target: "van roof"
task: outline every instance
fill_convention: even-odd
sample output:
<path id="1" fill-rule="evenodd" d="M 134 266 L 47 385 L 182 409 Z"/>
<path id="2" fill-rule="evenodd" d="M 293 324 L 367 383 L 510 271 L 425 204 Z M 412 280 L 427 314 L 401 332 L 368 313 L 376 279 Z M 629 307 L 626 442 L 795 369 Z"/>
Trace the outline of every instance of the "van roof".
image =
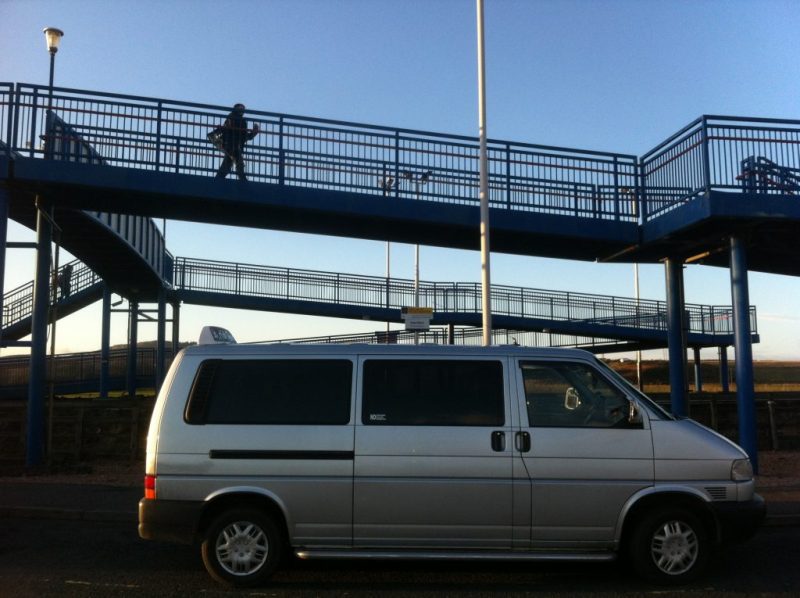
<path id="1" fill-rule="evenodd" d="M 419 355 L 456 356 L 460 355 L 485 356 L 500 356 L 505 355 L 539 357 L 558 357 L 585 358 L 593 356 L 589 352 L 578 349 L 552 348 L 535 348 L 509 345 L 485 347 L 479 346 L 461 346 L 426 344 L 416 345 L 374 344 L 302 344 L 276 343 L 274 344 L 215 344 L 190 346 L 184 350 L 187 355 L 217 356 L 221 357 L 247 355 L 347 355 L 360 354 L 373 355 L 377 354 L 404 355 Z"/>

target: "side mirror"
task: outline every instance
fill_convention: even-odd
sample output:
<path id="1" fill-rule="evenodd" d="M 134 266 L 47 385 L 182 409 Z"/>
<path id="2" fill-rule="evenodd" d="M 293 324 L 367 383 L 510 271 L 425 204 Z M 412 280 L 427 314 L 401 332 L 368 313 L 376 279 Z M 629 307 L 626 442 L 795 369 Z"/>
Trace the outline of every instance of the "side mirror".
<path id="1" fill-rule="evenodd" d="M 582 404 L 579 392 L 573 387 L 569 387 L 565 393 L 565 398 L 564 405 L 565 409 L 572 411 L 577 409 Z"/>
<path id="2" fill-rule="evenodd" d="M 635 401 L 629 400 L 628 416 L 627 418 L 628 424 L 634 426 L 643 424 L 643 418 L 638 406 Z"/>

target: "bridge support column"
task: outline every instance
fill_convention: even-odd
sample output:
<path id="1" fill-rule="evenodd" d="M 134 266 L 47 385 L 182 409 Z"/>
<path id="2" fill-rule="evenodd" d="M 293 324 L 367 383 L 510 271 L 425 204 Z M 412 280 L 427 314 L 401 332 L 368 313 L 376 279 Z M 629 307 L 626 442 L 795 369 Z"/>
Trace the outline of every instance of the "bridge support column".
<path id="1" fill-rule="evenodd" d="M 103 291 L 102 306 L 101 341 L 100 360 L 100 374 L 99 395 L 100 399 L 108 399 L 109 381 L 110 338 L 111 302 L 111 292 L 106 284 Z"/>
<path id="2" fill-rule="evenodd" d="M 730 270 L 734 319 L 735 362 L 739 427 L 739 442 L 750 457 L 755 472 L 758 473 L 757 436 L 754 383 L 751 338 L 749 296 L 746 251 L 743 241 L 738 237 L 730 237 Z"/>
<path id="3" fill-rule="evenodd" d="M 683 266 L 680 260 L 670 258 L 665 261 L 667 297 L 667 323 L 671 409 L 674 414 L 680 416 L 688 415 L 686 395 L 686 349 L 683 318 L 684 310 L 683 275 Z"/>
<path id="4" fill-rule="evenodd" d="M 730 380 L 728 363 L 727 348 L 726 346 L 721 346 L 718 348 L 719 354 L 719 373 L 721 389 L 722 392 L 726 393 L 730 392 L 730 388 L 729 384 Z"/>
<path id="5" fill-rule="evenodd" d="M 156 393 L 159 389 L 164 378 L 165 368 L 165 364 L 166 306 L 165 292 L 163 288 L 159 290 L 158 297 L 157 320 L 157 342 L 156 353 L 155 384 Z"/>
<path id="6" fill-rule="evenodd" d="M 702 382 L 701 364 L 700 347 L 693 347 L 693 364 L 694 370 L 695 392 L 699 393 L 703 391 Z"/>
<path id="7" fill-rule="evenodd" d="M 26 443 L 26 466 L 30 468 L 38 467 L 43 463 L 44 447 L 44 400 L 46 372 L 47 331 L 50 299 L 50 274 L 51 246 L 53 229 L 52 222 L 52 204 L 43 200 L 37 196 L 36 202 L 37 210 L 37 239 L 36 262 L 31 330 L 32 334 L 28 394 Z"/>
<path id="8" fill-rule="evenodd" d="M 0 341 L 2 341 L 2 330 L 5 324 L 3 316 L 3 286 L 6 256 L 7 229 L 8 217 L 8 207 L 9 193 L 5 187 L 0 187 Z"/>
<path id="9" fill-rule="evenodd" d="M 172 305 L 172 351 L 173 361 L 179 350 L 179 338 L 180 316 L 180 301 L 175 301 Z"/>
<path id="10" fill-rule="evenodd" d="M 135 398 L 137 384 L 137 369 L 138 347 L 138 326 L 139 306 L 138 302 L 130 301 L 129 306 L 129 323 L 127 373 L 126 385 L 128 398 Z"/>

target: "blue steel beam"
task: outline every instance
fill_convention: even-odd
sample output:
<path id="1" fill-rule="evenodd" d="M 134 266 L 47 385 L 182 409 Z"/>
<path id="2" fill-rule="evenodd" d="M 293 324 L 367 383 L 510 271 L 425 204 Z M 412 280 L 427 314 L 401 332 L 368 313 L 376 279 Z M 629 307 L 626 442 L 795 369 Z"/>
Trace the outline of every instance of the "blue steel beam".
<path id="1" fill-rule="evenodd" d="M 684 333 L 683 264 L 678 260 L 668 258 L 665 262 L 667 297 L 667 308 L 670 391 L 672 412 L 678 416 L 688 416 L 688 409 L 686 395 L 686 374 L 685 370 L 686 348 L 686 341 Z"/>
<path id="2" fill-rule="evenodd" d="M 733 235 L 730 240 L 730 273 L 735 325 L 734 333 L 735 339 L 735 359 L 739 432 L 739 443 L 749 455 L 755 472 L 758 473 L 758 454 L 752 350 L 749 332 L 749 320 L 747 313 L 749 306 L 749 294 L 746 250 L 741 239 Z"/>
<path id="3" fill-rule="evenodd" d="M 137 302 L 129 302 L 129 309 L 128 336 L 128 366 L 126 388 L 128 398 L 135 398 L 137 386 L 136 382 L 138 349 L 138 334 L 139 306 Z"/>
<path id="4" fill-rule="evenodd" d="M 4 186 L 0 185 L 0 287 L 4 280 L 6 257 L 7 230 L 8 216 L 8 207 L 9 195 L 7 190 Z M 4 293 L 0 292 L 0 347 L 2 347 L 3 335 L 3 330 L 6 326 L 6 319 L 4 305 Z"/>
<path id="5" fill-rule="evenodd" d="M 718 348 L 719 352 L 719 373 L 721 389 L 722 393 L 728 393 L 730 389 L 729 386 L 729 373 L 727 347 L 725 346 L 721 346 Z"/>
<path id="6" fill-rule="evenodd" d="M 37 202 L 37 231 L 36 276 L 34 283 L 34 292 L 30 368 L 30 380 L 28 392 L 26 439 L 26 468 L 37 468 L 43 464 L 44 450 L 44 400 L 46 376 L 46 352 L 47 332 L 50 292 L 50 268 L 52 233 L 52 205 L 45 201 Z"/>
<path id="7" fill-rule="evenodd" d="M 108 398 L 109 386 L 109 366 L 110 344 L 111 306 L 111 292 L 105 284 L 103 285 L 102 306 L 101 340 L 100 361 L 99 395 L 101 399 Z"/>

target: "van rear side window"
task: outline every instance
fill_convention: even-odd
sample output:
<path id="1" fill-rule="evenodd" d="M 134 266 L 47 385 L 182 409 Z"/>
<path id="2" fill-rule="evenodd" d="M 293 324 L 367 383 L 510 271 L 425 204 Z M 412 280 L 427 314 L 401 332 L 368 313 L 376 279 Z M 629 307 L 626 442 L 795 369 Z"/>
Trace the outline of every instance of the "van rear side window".
<path id="1" fill-rule="evenodd" d="M 185 422 L 192 424 L 313 425 L 339 425 L 349 423 L 351 410 L 352 364 L 351 360 L 288 359 L 284 360 L 209 360 L 202 363 L 196 375 L 185 411 Z"/>
<path id="2" fill-rule="evenodd" d="M 452 360 L 389 360 L 371 359 L 364 362 L 364 381 L 362 422 L 367 425 L 486 426 L 502 426 L 505 421 L 503 371 L 500 361 Z"/>

